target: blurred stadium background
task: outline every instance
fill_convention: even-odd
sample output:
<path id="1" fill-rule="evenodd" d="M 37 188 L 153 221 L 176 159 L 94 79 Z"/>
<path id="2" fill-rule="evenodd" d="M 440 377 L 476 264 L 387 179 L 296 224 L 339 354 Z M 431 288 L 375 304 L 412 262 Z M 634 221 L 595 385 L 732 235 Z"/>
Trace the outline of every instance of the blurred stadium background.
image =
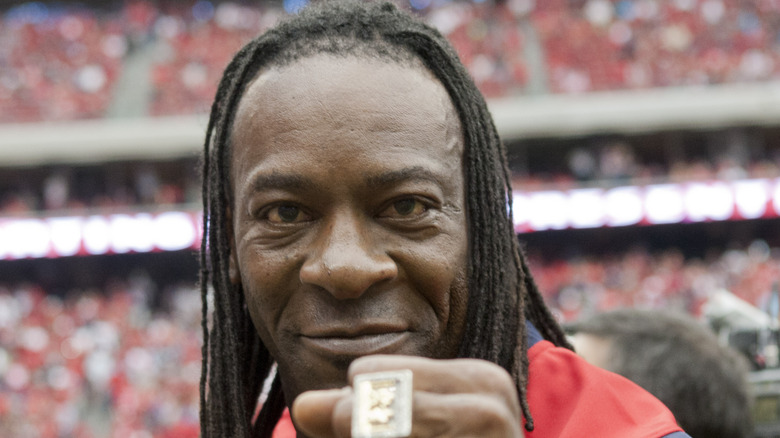
<path id="1" fill-rule="evenodd" d="M 231 55 L 244 43 L 287 13 L 293 13 L 307 1 L 168 1 L 117 0 L 70 2 L 0 1 L 0 437 L 185 437 L 198 435 L 198 382 L 200 370 L 200 297 L 196 287 L 200 221 L 198 156 L 216 83 Z M 780 0 L 496 0 L 490 1 L 396 0 L 447 35 L 487 97 L 509 154 L 515 192 L 515 224 L 546 300 L 563 322 L 618 306 L 680 310 L 709 321 L 725 340 L 745 352 L 757 372 L 777 368 L 778 280 L 780 276 Z M 780 404 L 771 378 L 757 391 L 766 395 L 756 417 L 767 424 L 780 419 Z"/>

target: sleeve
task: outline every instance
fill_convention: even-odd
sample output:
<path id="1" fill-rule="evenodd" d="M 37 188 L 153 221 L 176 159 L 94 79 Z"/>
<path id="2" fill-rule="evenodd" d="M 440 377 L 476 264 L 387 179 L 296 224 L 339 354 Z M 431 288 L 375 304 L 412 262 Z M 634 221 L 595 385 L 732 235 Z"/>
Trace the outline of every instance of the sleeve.
<path id="1" fill-rule="evenodd" d="M 556 347 L 548 341 L 540 341 L 529 349 L 529 369 L 528 400 L 535 427 L 533 432 L 527 433 L 527 438 L 539 438 L 597 436 L 601 438 L 657 438 L 661 437 L 681 438 L 688 437 L 676 423 L 673 415 L 666 406 L 648 392 L 626 378 L 594 366 L 567 349 Z"/>
<path id="2" fill-rule="evenodd" d="M 271 438 L 296 438 L 297 434 L 292 421 L 291 416 L 289 409 L 285 409 L 280 419 L 276 425 Z"/>

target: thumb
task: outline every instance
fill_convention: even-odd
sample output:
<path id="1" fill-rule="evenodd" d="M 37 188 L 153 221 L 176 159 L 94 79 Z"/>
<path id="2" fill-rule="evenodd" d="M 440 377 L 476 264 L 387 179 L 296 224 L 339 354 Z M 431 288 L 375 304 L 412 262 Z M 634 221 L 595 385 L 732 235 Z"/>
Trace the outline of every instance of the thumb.
<path id="1" fill-rule="evenodd" d="M 336 405 L 343 397 L 348 396 L 351 392 L 351 388 L 343 388 L 341 389 L 310 391 L 300 394 L 294 401 L 291 410 L 291 414 L 296 427 L 299 431 L 312 438 L 335 438 L 336 434 L 334 430 L 333 419 L 334 409 Z"/>

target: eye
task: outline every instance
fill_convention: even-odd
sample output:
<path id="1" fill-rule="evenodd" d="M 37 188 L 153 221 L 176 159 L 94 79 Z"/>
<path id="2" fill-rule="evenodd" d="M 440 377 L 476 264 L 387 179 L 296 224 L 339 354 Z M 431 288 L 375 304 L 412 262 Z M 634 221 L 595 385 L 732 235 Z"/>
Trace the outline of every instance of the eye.
<path id="1" fill-rule="evenodd" d="M 424 213 L 428 210 L 428 206 L 416 198 L 411 197 L 400 199 L 395 201 L 379 215 L 385 217 L 400 217 L 400 218 L 416 216 Z"/>
<path id="2" fill-rule="evenodd" d="M 309 220 L 309 215 L 303 212 L 302 209 L 294 205 L 284 204 L 286 205 L 278 205 L 268 210 L 266 214 L 267 221 L 274 223 L 287 224 L 297 223 Z"/>

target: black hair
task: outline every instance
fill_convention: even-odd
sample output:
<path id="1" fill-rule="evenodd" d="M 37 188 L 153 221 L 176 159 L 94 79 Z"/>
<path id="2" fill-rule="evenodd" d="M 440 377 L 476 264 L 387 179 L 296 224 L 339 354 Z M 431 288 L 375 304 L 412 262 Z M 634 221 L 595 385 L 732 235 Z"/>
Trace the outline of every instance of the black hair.
<path id="1" fill-rule="evenodd" d="M 687 315 L 649 310 L 621 309 L 595 315 L 567 325 L 567 331 L 592 335 L 605 339 L 610 343 L 607 362 L 601 366 L 633 381 L 661 400 L 673 413 L 681 427 L 692 437 L 725 438 L 746 438 L 752 435 L 751 399 L 749 393 L 747 360 L 735 350 L 721 344 L 715 334 L 707 327 Z"/>
<path id="2" fill-rule="evenodd" d="M 230 133 L 238 105 L 246 87 L 264 67 L 291 63 L 298 59 L 317 54 L 377 58 L 403 65 L 416 58 L 445 86 L 460 119 L 465 146 L 463 160 L 469 233 L 468 283 L 469 289 L 467 319 L 458 356 L 485 359 L 504 367 L 515 380 L 528 431 L 534 429 L 526 394 L 528 366 L 525 322 L 527 317 L 546 339 L 557 345 L 569 346 L 562 331 L 547 308 L 531 276 L 513 229 L 510 179 L 503 146 L 483 98 L 452 47 L 440 33 L 389 3 L 357 3 L 325 2 L 310 7 L 260 36 L 241 49 L 226 68 L 211 109 L 203 157 L 203 238 L 201 250 L 201 288 L 203 307 L 203 361 L 200 388 L 202 436 L 269 437 L 286 404 L 278 376 L 274 381 L 264 403 L 254 420 L 263 383 L 273 372 L 274 360 L 259 338 L 250 318 L 241 286 L 232 284 L 229 277 L 231 188 L 230 179 Z M 213 290 L 213 313 L 208 310 L 209 288 Z"/>

